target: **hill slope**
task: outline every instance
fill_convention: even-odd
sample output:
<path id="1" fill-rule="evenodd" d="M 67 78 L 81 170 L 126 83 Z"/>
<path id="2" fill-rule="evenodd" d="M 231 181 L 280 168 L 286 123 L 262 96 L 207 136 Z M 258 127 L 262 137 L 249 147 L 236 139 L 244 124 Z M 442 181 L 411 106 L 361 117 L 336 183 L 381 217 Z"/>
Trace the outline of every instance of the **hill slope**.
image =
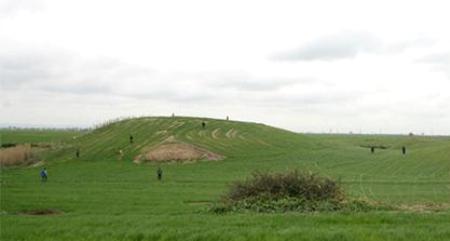
<path id="1" fill-rule="evenodd" d="M 80 149 L 80 160 L 117 160 L 122 152 L 124 160 L 132 160 L 146 149 L 157 146 L 169 139 L 197 146 L 227 157 L 269 153 L 285 151 L 291 148 L 298 148 L 309 145 L 308 137 L 284 130 L 271 127 L 261 124 L 200 118 L 180 117 L 144 117 L 125 120 L 106 125 L 78 138 L 70 143 L 71 148 L 65 150 L 62 157 L 73 158 L 78 148 Z M 130 143 L 130 136 L 133 136 L 133 143 Z M 202 122 L 205 122 L 206 126 L 202 128 Z"/>

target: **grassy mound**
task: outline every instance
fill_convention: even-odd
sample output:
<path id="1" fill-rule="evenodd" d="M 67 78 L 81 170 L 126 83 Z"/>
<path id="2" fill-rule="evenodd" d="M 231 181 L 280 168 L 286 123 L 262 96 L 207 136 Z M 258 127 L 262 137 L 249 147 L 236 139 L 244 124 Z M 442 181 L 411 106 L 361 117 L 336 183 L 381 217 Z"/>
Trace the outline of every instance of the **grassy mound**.
<path id="1" fill-rule="evenodd" d="M 245 211 L 247 210 L 259 212 L 283 212 L 294 211 L 301 212 L 324 211 L 353 210 L 364 210 L 371 209 L 369 202 L 360 200 L 349 200 L 346 196 L 343 189 L 339 183 L 329 178 L 318 176 L 310 172 L 303 172 L 295 170 L 285 173 L 254 173 L 251 178 L 244 181 L 237 181 L 231 184 L 228 192 L 222 199 L 220 204 L 213 207 L 212 211 L 218 213 L 230 211 Z"/>
<path id="2" fill-rule="evenodd" d="M 300 147 L 306 149 L 309 145 L 308 138 L 302 135 L 257 123 L 202 118 L 184 117 L 141 117 L 122 120 L 106 124 L 87 133 L 71 140 L 67 143 L 66 148 L 49 156 L 47 160 L 84 160 L 88 161 L 111 160 L 117 160 L 132 161 L 144 154 L 156 148 L 161 148 L 150 155 L 151 158 L 162 159 L 203 159 L 207 155 L 210 160 L 212 152 L 226 158 L 263 152 L 275 153 L 284 153 L 287 149 Z M 181 148 L 187 150 L 195 155 L 186 157 L 174 156 L 165 157 L 165 154 L 172 153 Z M 165 145 L 172 139 L 184 145 Z M 78 159 L 75 154 L 78 149 L 81 153 Z M 212 159 L 223 159 L 215 155 Z M 134 141 L 129 141 L 132 136 Z"/>

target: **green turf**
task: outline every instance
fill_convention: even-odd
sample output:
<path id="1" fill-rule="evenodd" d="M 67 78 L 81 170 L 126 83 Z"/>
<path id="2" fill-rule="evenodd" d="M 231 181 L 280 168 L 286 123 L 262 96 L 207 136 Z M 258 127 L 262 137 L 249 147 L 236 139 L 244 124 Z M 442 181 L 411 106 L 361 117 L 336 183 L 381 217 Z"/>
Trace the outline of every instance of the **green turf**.
<path id="1" fill-rule="evenodd" d="M 0 144 L 20 144 L 49 143 L 58 143 L 66 141 L 70 139 L 83 133 L 82 131 L 72 130 L 50 129 L 0 129 Z"/>
<path id="2" fill-rule="evenodd" d="M 62 138 L 57 141 L 65 141 L 66 149 L 49 151 L 45 156 L 49 177 L 47 184 L 39 181 L 39 167 L 3 168 L 1 174 L 1 240 L 450 240 L 450 209 L 437 212 L 375 211 L 364 213 L 257 214 L 251 213 L 233 213 L 222 215 L 215 215 L 207 211 L 209 205 L 218 199 L 231 181 L 247 177 L 255 170 L 270 170 L 307 169 L 341 180 L 350 196 L 363 197 L 393 205 L 434 204 L 450 204 L 450 137 L 347 135 L 303 135 L 259 124 L 239 122 L 176 117 L 178 118 L 142 118 L 128 120 L 108 125 L 76 138 Z M 149 164 L 137 165 L 130 161 L 145 147 L 157 144 L 171 136 L 181 141 L 198 145 L 225 156 L 225 160 L 187 164 L 163 164 L 163 182 L 158 182 L 155 177 L 156 165 Z M 61 210 L 65 214 L 50 216 L 30 216 L 19 214 L 23 211 L 49 208 Z M 366 145 L 382 145 L 388 148 L 383 150 L 378 149 L 372 155 Z M 125 152 L 124 158 L 119 160 L 117 152 L 120 148 Z M 407 155 L 402 155 L 400 149 L 403 145 L 407 147 Z M 75 151 L 79 147 L 81 151 L 81 158 L 75 158 Z M 42 133 L 42 141 L 48 142 L 48 134 Z M 134 143 L 129 145 L 129 134 L 134 135 Z M 206 129 L 201 128 L 201 121 L 207 121 Z M 9 139 L 19 138 L 11 131 Z M 39 137 L 32 133 L 33 141 L 39 141 Z"/>

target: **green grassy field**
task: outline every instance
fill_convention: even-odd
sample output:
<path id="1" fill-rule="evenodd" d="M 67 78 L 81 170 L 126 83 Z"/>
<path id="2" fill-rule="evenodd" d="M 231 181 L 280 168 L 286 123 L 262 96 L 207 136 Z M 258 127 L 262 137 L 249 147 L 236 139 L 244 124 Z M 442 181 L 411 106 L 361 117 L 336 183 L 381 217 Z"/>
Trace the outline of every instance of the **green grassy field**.
<path id="1" fill-rule="evenodd" d="M 176 117 L 178 118 L 145 118 L 133 119 L 111 124 L 87 133 L 47 133 L 43 132 L 21 133 L 0 131 L 3 142 L 64 142 L 65 149 L 48 151 L 42 157 L 49 172 L 49 181 L 41 184 L 39 176 L 40 167 L 1 168 L 1 240 L 230 240 L 450 240 L 450 137 L 350 135 L 310 135 L 298 134 L 260 124 L 240 122 Z M 357 212 L 260 214 L 252 213 L 232 213 L 217 215 L 207 211 L 210 204 L 218 200 L 232 181 L 246 178 L 254 171 L 282 171 L 296 168 L 311 170 L 320 174 L 340 179 L 349 195 L 356 198 L 364 198 L 392 205 L 406 207 L 407 210 Z M 163 182 L 156 181 L 156 164 L 133 164 L 132 160 L 143 148 L 161 143 L 171 136 L 177 140 L 197 145 L 224 156 L 225 160 L 190 163 L 169 163 L 160 165 L 164 169 Z M 26 210 L 50 209 L 61 210 L 62 214 L 37 216 L 23 214 Z M 366 145 L 384 145 L 387 149 L 377 149 L 372 155 Z M 407 146 L 407 155 L 401 155 L 401 146 Z M 77 159 L 74 152 L 79 147 L 82 156 Z M 129 134 L 134 136 L 134 144 L 129 144 Z M 201 129 L 202 120 L 207 122 L 206 129 Z M 119 159 L 118 150 L 123 150 L 124 157 Z M 434 206 L 440 206 L 439 211 L 431 211 Z"/>
<path id="2" fill-rule="evenodd" d="M 83 132 L 74 130 L 48 129 L 0 129 L 0 143 L 5 144 L 5 143 L 12 144 L 21 144 L 25 143 L 29 144 L 40 143 L 58 143 L 69 140 L 73 137 L 81 134 Z"/>

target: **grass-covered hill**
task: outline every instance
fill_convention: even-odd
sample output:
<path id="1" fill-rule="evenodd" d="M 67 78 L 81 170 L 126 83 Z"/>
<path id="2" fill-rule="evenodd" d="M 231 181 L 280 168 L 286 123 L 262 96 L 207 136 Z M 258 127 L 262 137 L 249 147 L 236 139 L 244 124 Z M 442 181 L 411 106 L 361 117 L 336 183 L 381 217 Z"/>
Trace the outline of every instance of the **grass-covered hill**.
<path id="1" fill-rule="evenodd" d="M 65 149 L 54 153 L 47 158 L 50 160 L 115 161 L 119 160 L 131 162 L 137 156 L 168 141 L 174 141 L 189 144 L 218 154 L 224 157 L 222 165 L 248 166 L 248 169 L 273 169 L 301 167 L 318 171 L 347 180 L 380 180 L 403 181 L 444 179 L 450 176 L 450 137 L 441 137 L 382 135 L 310 135 L 300 134 L 268 126 L 263 124 L 202 118 L 180 117 L 144 117 L 119 121 L 104 125 L 90 132 L 69 140 Z M 80 158 L 75 158 L 76 149 L 80 149 Z M 406 155 L 402 155 L 401 150 L 402 146 L 406 147 Z M 370 152 L 370 146 L 375 146 L 375 153 Z M 129 135 L 133 136 L 133 143 L 130 143 Z M 202 122 L 206 124 L 203 128 Z"/>
<path id="2" fill-rule="evenodd" d="M 75 158 L 76 149 L 80 149 L 80 159 L 93 161 L 100 160 L 118 160 L 120 150 L 123 154 L 123 160 L 132 160 L 147 149 L 160 145 L 169 141 L 185 143 L 197 146 L 219 154 L 227 158 L 261 155 L 267 153 L 285 152 L 292 149 L 305 149 L 311 146 L 308 137 L 284 130 L 261 124 L 202 118 L 178 117 L 145 117 L 141 118 L 129 119 L 107 124 L 69 142 L 69 148 L 58 154 L 60 158 Z M 133 143 L 130 143 L 130 136 L 133 136 Z M 204 128 L 201 123 L 205 123 Z"/>

